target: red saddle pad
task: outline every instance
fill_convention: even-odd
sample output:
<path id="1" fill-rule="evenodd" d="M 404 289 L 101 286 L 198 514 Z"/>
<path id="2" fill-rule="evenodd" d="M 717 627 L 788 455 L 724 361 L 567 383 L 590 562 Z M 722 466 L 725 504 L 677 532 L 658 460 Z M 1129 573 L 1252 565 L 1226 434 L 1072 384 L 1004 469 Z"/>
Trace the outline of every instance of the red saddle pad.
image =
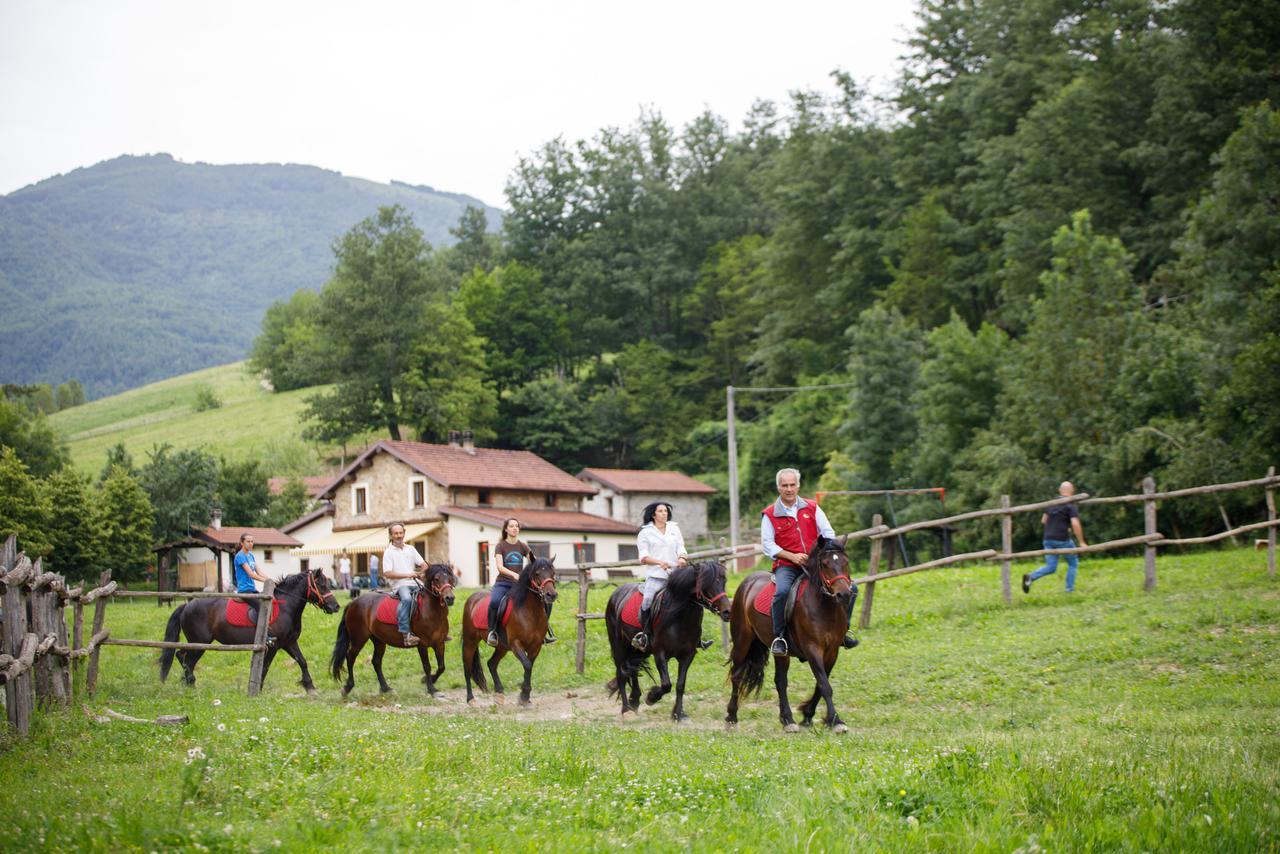
<path id="1" fill-rule="evenodd" d="M 771 614 L 771 609 L 773 597 L 776 590 L 776 583 L 771 581 L 764 585 L 756 596 L 753 603 L 755 610 L 760 613 L 767 616 Z M 807 578 L 801 578 L 798 583 L 799 587 L 796 597 L 802 595 L 808 583 Z"/>
<path id="2" fill-rule="evenodd" d="M 375 618 L 378 622 L 394 625 L 398 625 L 397 612 L 399 599 L 395 596 L 382 595 L 376 611 Z M 420 593 L 415 604 L 420 611 L 424 606 L 424 598 Z"/>
<path id="3" fill-rule="evenodd" d="M 488 608 L 491 595 L 486 593 L 477 603 L 472 613 L 472 621 L 475 628 L 488 631 Z M 513 609 L 513 600 L 508 596 L 505 609 L 500 624 L 505 627 L 509 622 Z"/>
<path id="4" fill-rule="evenodd" d="M 632 627 L 637 628 L 641 627 L 639 618 L 643 597 L 643 592 L 637 588 L 628 598 L 625 602 L 621 611 L 620 617 L 623 623 Z"/>
<path id="5" fill-rule="evenodd" d="M 232 599 L 227 601 L 226 611 L 225 615 L 227 622 L 231 625 L 243 627 L 253 627 L 254 623 L 250 622 L 247 615 L 248 609 L 248 603 Z M 279 601 L 272 599 L 272 610 L 270 622 L 274 623 L 278 617 L 279 611 Z"/>

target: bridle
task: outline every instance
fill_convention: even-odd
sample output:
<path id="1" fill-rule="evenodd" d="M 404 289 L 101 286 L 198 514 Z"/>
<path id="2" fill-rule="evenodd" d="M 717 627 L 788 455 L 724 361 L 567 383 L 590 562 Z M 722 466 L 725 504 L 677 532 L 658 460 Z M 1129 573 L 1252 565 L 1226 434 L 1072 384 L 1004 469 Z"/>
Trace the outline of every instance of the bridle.
<path id="1" fill-rule="evenodd" d="M 835 588 L 835 583 L 842 579 L 850 583 L 852 588 L 852 582 L 849 574 L 841 573 L 836 575 L 829 579 L 821 572 L 821 555 L 827 552 L 838 552 L 843 554 L 843 550 L 838 548 L 826 548 L 814 556 L 814 572 L 820 581 L 825 595 L 835 597 L 839 595 Z"/>
<path id="2" fill-rule="evenodd" d="M 536 584 L 532 576 L 528 579 L 528 585 L 546 604 L 548 595 L 555 592 L 556 581 L 555 580 L 554 573 Z"/>
<path id="3" fill-rule="evenodd" d="M 727 593 L 723 590 L 713 597 L 707 598 L 702 590 L 702 574 L 701 570 L 695 568 L 695 601 L 705 609 L 715 614 L 714 604 L 721 598 L 728 598 Z"/>
<path id="4" fill-rule="evenodd" d="M 442 606 L 446 606 L 448 596 L 452 595 L 454 587 L 451 573 L 446 576 L 451 580 L 442 583 L 432 582 L 430 588 L 430 593 L 437 598 Z M 438 575 L 446 575 L 443 573 L 438 573 Z"/>

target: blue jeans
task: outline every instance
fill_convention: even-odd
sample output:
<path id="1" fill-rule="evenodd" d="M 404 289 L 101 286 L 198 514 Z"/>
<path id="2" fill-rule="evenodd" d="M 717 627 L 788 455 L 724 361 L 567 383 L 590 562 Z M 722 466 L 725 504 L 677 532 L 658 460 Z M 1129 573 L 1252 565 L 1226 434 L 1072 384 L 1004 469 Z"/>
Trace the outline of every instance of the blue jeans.
<path id="1" fill-rule="evenodd" d="M 786 601 L 793 585 L 803 574 L 803 570 L 793 566 L 781 565 L 773 570 L 774 579 L 776 587 L 771 606 L 771 615 L 774 638 L 783 637 L 785 632 L 785 613 Z"/>
<path id="2" fill-rule="evenodd" d="M 1079 560 L 1076 554 L 1064 555 L 1049 554 L 1045 556 L 1045 564 L 1035 570 L 1029 574 L 1029 580 L 1033 582 L 1038 579 L 1056 572 L 1059 558 L 1065 558 L 1068 566 L 1066 574 L 1065 585 L 1066 592 L 1073 592 Z M 1054 540 L 1044 539 L 1043 544 L 1045 549 L 1060 549 L 1075 548 L 1076 545 L 1072 539 L 1062 540 Z"/>
<path id="3" fill-rule="evenodd" d="M 491 630 L 498 630 L 501 619 L 501 609 L 505 609 L 505 604 L 510 595 L 514 583 L 510 580 L 504 578 L 495 582 L 492 588 L 487 613 L 488 625 Z"/>
<path id="4" fill-rule="evenodd" d="M 411 632 L 410 624 L 418 587 L 417 585 L 406 585 L 398 588 L 393 592 L 399 600 L 397 608 L 397 621 L 398 629 L 403 635 Z"/>

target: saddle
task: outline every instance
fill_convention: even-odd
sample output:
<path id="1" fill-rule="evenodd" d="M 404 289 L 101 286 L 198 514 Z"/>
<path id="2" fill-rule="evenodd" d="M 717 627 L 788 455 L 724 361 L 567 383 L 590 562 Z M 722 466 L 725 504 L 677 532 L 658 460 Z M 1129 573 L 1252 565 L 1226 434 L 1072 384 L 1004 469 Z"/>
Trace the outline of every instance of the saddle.
<path id="1" fill-rule="evenodd" d="M 236 600 L 228 599 L 226 607 L 225 618 L 229 625 L 241 627 L 255 627 L 255 623 L 250 621 L 248 617 L 249 603 Z M 280 606 L 279 601 L 273 599 L 270 623 L 274 623 L 278 617 Z M 261 614 L 262 604 L 258 599 L 259 614 Z"/>
<path id="2" fill-rule="evenodd" d="M 754 607 L 757 612 L 766 616 L 771 616 L 772 601 L 776 590 L 776 585 L 775 581 L 769 581 L 757 594 L 753 602 Z M 791 587 L 785 606 L 785 620 L 789 624 L 798 597 L 807 587 L 809 578 L 801 578 Z"/>
<path id="3" fill-rule="evenodd" d="M 482 631 L 487 631 L 489 627 L 488 622 L 488 610 L 491 594 L 484 594 L 477 602 L 472 612 L 472 621 L 475 628 Z M 508 596 L 505 609 L 500 621 L 503 628 L 507 625 L 513 612 L 514 602 L 512 598 Z"/>
<path id="4" fill-rule="evenodd" d="M 619 615 L 623 624 L 637 629 L 641 628 L 640 615 L 643 598 L 643 590 L 637 587 L 625 601 Z M 655 628 L 665 600 L 665 589 L 656 594 L 652 607 L 654 614 L 653 624 Z"/>
<path id="5" fill-rule="evenodd" d="M 398 624 L 397 613 L 399 601 L 398 597 L 381 594 L 376 594 L 381 597 L 376 610 L 375 619 L 379 622 L 394 625 Z M 416 596 L 415 609 L 418 613 L 425 612 L 426 597 L 422 592 Z"/>

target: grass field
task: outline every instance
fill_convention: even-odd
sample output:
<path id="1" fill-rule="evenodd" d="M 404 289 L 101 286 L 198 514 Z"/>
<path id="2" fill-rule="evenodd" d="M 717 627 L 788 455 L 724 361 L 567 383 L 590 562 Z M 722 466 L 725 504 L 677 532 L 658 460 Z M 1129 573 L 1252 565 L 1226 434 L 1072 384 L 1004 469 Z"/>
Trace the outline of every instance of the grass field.
<path id="1" fill-rule="evenodd" d="M 310 698 L 297 687 L 297 668 L 280 657 L 260 698 L 246 698 L 248 653 L 205 655 L 195 688 L 158 683 L 152 652 L 106 648 L 99 691 L 92 704 L 141 717 L 188 713 L 191 723 L 177 729 L 92 720 L 80 709 L 40 717 L 29 741 L 4 743 L 0 759 L 0 814 L 7 816 L 5 850 L 336 849 L 596 850 L 893 851 L 1280 851 L 1280 578 L 1267 578 L 1264 554 L 1241 550 L 1185 557 L 1161 555 L 1159 590 L 1143 594 L 1141 558 L 1084 561 L 1076 594 L 1065 594 L 1056 575 L 1007 607 L 1000 601 L 997 571 L 988 566 L 923 573 L 880 584 L 873 626 L 834 671 L 835 701 L 852 732 L 782 734 L 770 677 L 760 697 L 746 704 L 736 733 L 721 728 L 728 693 L 718 646 L 693 664 L 686 726 L 669 722 L 670 699 L 623 722 L 602 687 L 611 672 L 602 622 L 588 624 L 587 674 L 573 672 L 572 584 L 554 616 L 561 643 L 545 649 L 534 670 L 533 706 L 464 705 L 458 643 L 449 646 L 442 701 L 424 697 L 416 655 L 389 650 L 386 671 L 395 692 L 380 697 L 364 652 L 347 701 L 325 671 L 338 617 L 308 609 L 302 643 L 320 691 Z M 106 623 L 116 637 L 160 637 L 169 608 L 112 603 Z M 792 667 L 793 704 L 808 694 L 813 677 Z M 591 610 L 601 610 L 610 588 L 593 589 Z M 503 676 L 514 686 L 519 666 L 507 659 Z"/>
<path id="2" fill-rule="evenodd" d="M 315 388 L 278 393 L 267 391 L 242 361 L 182 375 L 56 413 L 50 422 L 67 437 L 74 465 L 83 472 L 96 475 L 104 466 L 108 449 L 122 442 L 140 466 L 153 446 L 166 443 L 178 448 L 198 448 L 235 460 L 251 457 L 261 460 L 272 475 L 318 473 L 324 466 L 320 459 L 320 449 L 302 439 L 304 400 L 322 389 Z M 222 404 L 217 408 L 196 411 L 197 398 L 202 389 L 210 389 Z M 361 447 L 364 440 L 356 439 L 351 447 Z"/>

